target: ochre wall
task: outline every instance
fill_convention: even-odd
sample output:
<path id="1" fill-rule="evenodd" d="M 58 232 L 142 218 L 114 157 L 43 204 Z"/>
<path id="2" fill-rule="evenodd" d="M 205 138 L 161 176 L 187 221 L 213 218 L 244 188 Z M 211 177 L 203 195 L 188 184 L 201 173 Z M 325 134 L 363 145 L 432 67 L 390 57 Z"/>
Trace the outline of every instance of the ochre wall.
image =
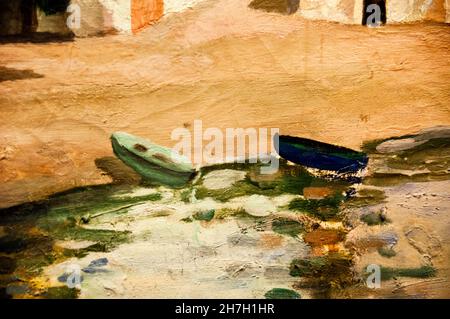
<path id="1" fill-rule="evenodd" d="M 155 22 L 161 18 L 164 12 L 164 0 L 131 0 L 131 28 L 133 33 L 135 33 L 144 27 Z"/>
<path id="2" fill-rule="evenodd" d="M 426 13 L 425 18 L 429 20 L 437 21 L 441 21 L 442 22 L 446 20 L 446 6 L 445 1 L 447 0 L 434 0 L 429 9 Z"/>

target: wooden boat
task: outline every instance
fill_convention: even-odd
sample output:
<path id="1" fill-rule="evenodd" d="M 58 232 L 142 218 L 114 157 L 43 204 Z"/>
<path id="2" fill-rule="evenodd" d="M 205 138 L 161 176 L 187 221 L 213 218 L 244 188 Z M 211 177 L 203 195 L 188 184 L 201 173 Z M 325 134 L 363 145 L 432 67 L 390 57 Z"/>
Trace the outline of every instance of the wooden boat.
<path id="1" fill-rule="evenodd" d="M 113 150 L 117 157 L 148 181 L 173 187 L 182 187 L 193 177 L 195 171 L 192 165 L 187 158 L 178 154 L 174 154 L 171 149 L 160 146 L 142 138 L 123 132 L 115 132 L 111 137 L 112 146 Z"/>
<path id="2" fill-rule="evenodd" d="M 333 171 L 339 174 L 355 173 L 366 167 L 368 162 L 367 154 L 350 149 L 304 138 L 279 135 L 274 136 L 274 145 L 276 150 L 281 157 L 291 162 L 308 167 L 329 171 Z"/>

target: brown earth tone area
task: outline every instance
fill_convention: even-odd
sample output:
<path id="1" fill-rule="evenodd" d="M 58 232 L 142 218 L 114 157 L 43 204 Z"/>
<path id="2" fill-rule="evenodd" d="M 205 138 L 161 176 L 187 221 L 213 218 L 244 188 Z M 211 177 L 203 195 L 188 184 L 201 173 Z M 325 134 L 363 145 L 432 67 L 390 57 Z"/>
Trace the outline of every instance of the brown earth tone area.
<path id="1" fill-rule="evenodd" d="M 133 0 L 131 3 L 131 17 L 132 29 L 133 33 L 136 33 L 143 28 L 149 25 L 154 23 L 162 17 L 164 9 L 164 0 Z"/>
<path id="2" fill-rule="evenodd" d="M 358 149 L 363 141 L 410 133 L 432 126 L 450 124 L 450 30 L 447 24 L 388 25 L 378 29 L 309 21 L 297 16 L 285 16 L 248 9 L 246 1 L 234 1 L 207 2 L 181 14 L 169 16 L 135 36 L 127 35 L 87 38 L 67 42 L 27 43 L 2 43 L 0 51 L 0 207 L 7 207 L 78 186 L 107 183 L 112 180 L 96 167 L 95 160 L 112 155 L 109 138 L 110 134 L 119 130 L 142 136 L 162 145 L 173 146 L 170 136 L 173 129 L 192 125 L 194 119 L 202 119 L 204 127 L 232 128 L 261 127 L 278 127 L 282 133 L 307 137 Z"/>

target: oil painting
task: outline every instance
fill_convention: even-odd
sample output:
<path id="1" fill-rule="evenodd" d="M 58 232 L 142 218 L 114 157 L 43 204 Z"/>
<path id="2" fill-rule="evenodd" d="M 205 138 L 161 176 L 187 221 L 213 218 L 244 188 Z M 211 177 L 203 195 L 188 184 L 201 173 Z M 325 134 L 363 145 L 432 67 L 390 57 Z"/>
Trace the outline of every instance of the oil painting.
<path id="1" fill-rule="evenodd" d="M 12 0 L 0 2 L 0 299 L 358 299 L 450 299 L 450 0 Z"/>

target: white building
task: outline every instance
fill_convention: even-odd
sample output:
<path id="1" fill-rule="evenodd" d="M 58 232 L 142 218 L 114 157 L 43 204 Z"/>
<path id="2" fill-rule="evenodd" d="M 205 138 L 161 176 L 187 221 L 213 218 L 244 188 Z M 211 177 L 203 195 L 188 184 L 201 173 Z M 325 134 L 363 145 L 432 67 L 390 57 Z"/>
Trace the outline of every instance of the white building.
<path id="1" fill-rule="evenodd" d="M 0 2 L 0 35 L 46 32 L 62 34 L 73 34 L 77 36 L 86 36 L 110 33 L 135 33 L 147 26 L 157 22 L 164 15 L 173 12 L 179 12 L 185 9 L 205 0 L 46 0 L 6 0 Z M 367 9 L 370 4 L 378 4 L 382 11 L 382 20 L 387 23 L 404 23 L 429 20 L 440 22 L 450 22 L 450 0 L 273 0 L 277 1 L 287 1 L 297 10 L 296 14 L 312 20 L 323 20 L 349 24 L 364 24 L 368 17 Z M 79 10 L 79 25 L 75 28 L 69 28 L 66 23 L 69 16 L 76 15 L 76 10 Z M 47 6 L 43 9 L 43 3 Z M 71 10 L 67 11 L 68 6 Z"/>
<path id="2" fill-rule="evenodd" d="M 450 0 L 300 0 L 300 5 L 297 13 L 308 19 L 332 21 L 349 24 L 363 24 L 364 13 L 367 13 L 368 6 L 372 4 L 377 4 L 382 8 L 386 23 L 404 23 L 420 21 L 425 21 L 450 22 Z"/>

